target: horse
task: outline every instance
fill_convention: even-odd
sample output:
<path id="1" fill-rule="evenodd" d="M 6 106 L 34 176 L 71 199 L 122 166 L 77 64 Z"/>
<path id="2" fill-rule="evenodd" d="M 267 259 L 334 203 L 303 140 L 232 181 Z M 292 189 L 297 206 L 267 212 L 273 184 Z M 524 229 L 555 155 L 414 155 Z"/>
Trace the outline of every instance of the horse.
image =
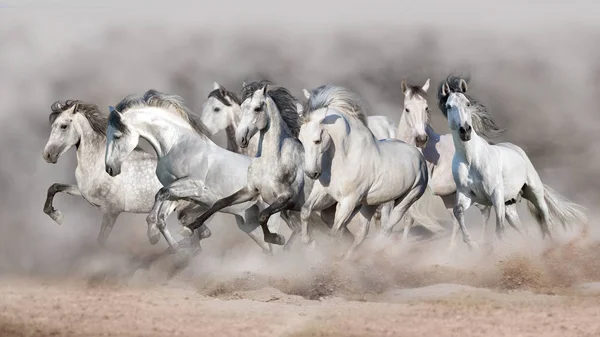
<path id="1" fill-rule="evenodd" d="M 388 222 L 382 222 L 381 236 L 388 237 L 395 224 L 400 221 L 407 211 L 424 193 L 428 182 L 428 175 L 425 160 L 417 148 L 395 139 L 378 140 L 368 128 L 363 99 L 359 95 L 343 87 L 329 84 L 321 86 L 313 90 L 307 103 L 299 137 L 305 149 L 305 173 L 323 187 L 324 193 L 311 193 L 301 212 L 303 242 L 311 242 L 306 215 L 313 210 L 326 206 L 330 203 L 328 196 L 338 203 L 332 230 L 333 235 L 338 234 L 340 229 L 346 227 L 353 216 L 360 212 L 364 225 L 360 227 L 351 251 L 357 248 L 366 236 L 371 218 L 379 205 L 393 201 L 394 209 Z"/>
<path id="2" fill-rule="evenodd" d="M 106 146 L 106 131 L 108 120 L 96 105 L 77 100 L 55 101 L 51 106 L 51 113 L 49 117 L 51 132 L 43 151 L 43 157 L 47 163 L 56 164 L 60 156 L 74 146 L 76 147 L 77 163 L 75 173 L 76 185 L 54 183 L 48 189 L 44 210 L 57 224 L 62 224 L 63 219 L 62 212 L 53 208 L 53 199 L 57 193 L 64 193 L 75 196 L 81 196 L 89 203 L 102 212 L 101 228 L 97 240 L 100 245 L 105 244 L 119 215 L 124 212 L 137 213 L 147 213 L 151 210 L 155 194 L 162 186 L 153 172 L 157 161 L 155 157 L 139 148 L 134 150 L 123 163 L 123 173 L 114 179 L 104 172 L 104 158 Z M 171 205 L 172 210 L 177 210 L 179 219 L 181 223 L 195 206 L 183 201 Z M 197 241 L 193 241 L 199 249 L 199 239 L 210 237 L 210 231 L 206 228 L 198 233 Z M 151 243 L 155 245 L 160 237 L 149 226 L 148 236 Z"/>
<path id="3" fill-rule="evenodd" d="M 147 140 L 156 152 L 158 159 L 156 166 L 156 176 L 163 186 L 156 194 L 154 205 L 147 218 L 149 226 L 156 228 L 162 233 L 171 248 L 175 250 L 179 247 L 166 229 L 165 219 L 171 212 L 173 202 L 184 200 L 197 204 L 202 212 L 209 208 L 216 201 L 240 189 L 247 182 L 247 170 L 252 158 L 223 149 L 210 140 L 208 131 L 196 115 L 192 114 L 185 106 L 182 98 L 150 89 L 142 97 L 132 96 L 126 97 L 114 107 L 109 107 L 110 113 L 108 123 L 105 162 L 105 170 L 110 176 L 117 177 L 121 172 L 124 160 L 138 144 L 140 138 Z M 259 200 L 226 208 L 221 211 L 234 215 L 239 228 L 245 232 L 267 253 L 271 252 L 271 245 L 264 241 L 256 231 L 258 227 L 258 213 L 265 205 Z M 184 226 L 183 234 L 186 238 L 191 235 Z"/>
<path id="4" fill-rule="evenodd" d="M 237 142 L 242 148 L 246 148 L 253 137 L 260 139 L 257 157 L 249 166 L 247 185 L 231 195 L 217 201 L 212 207 L 199 217 L 194 226 L 199 226 L 214 213 L 225 207 L 256 199 L 259 195 L 269 206 L 260 213 L 259 221 L 265 237 L 265 241 L 283 245 L 285 241 L 284 236 L 270 232 L 266 222 L 273 213 L 281 212 L 283 218 L 289 223 L 289 217 L 287 210 L 299 211 L 305 200 L 304 190 L 303 151 L 302 145 L 297 138 L 299 130 L 297 109 L 294 97 L 284 87 L 268 90 L 268 81 L 244 86 L 244 100 L 241 106 L 242 114 L 235 133 Z M 254 137 L 258 132 L 260 137 Z M 293 231 L 295 226 L 290 226 Z"/>
<path id="5" fill-rule="evenodd" d="M 408 234 L 411 227 L 416 222 L 433 233 L 438 233 L 444 230 L 435 220 L 435 216 L 431 212 L 430 204 L 432 199 L 431 190 L 427 189 L 425 193 L 409 210 L 401 241 L 406 242 L 408 239 Z M 399 139 L 397 135 L 397 127 L 393 125 L 389 118 L 385 116 L 376 115 L 374 116 L 367 116 L 367 125 L 369 129 L 378 140 L 391 139 Z M 375 226 L 379 230 L 381 226 L 381 221 L 386 222 L 389 218 L 392 210 L 394 206 L 392 201 L 378 207 L 373 217 Z M 303 94 L 308 101 L 312 95 L 307 89 L 303 89 Z"/>
<path id="6" fill-rule="evenodd" d="M 406 80 L 401 81 L 401 90 L 404 96 L 404 105 L 397 128 L 397 138 L 420 148 L 427 162 L 430 176 L 429 185 L 433 194 L 441 198 L 453 221 L 453 227 L 449 249 L 454 248 L 459 225 L 455 220 L 453 213 L 455 202 L 456 185 L 452 176 L 452 160 L 455 150 L 451 134 L 440 135 L 436 133 L 430 123 L 430 112 L 427 100 L 427 93 L 430 86 L 430 78 L 421 86 L 407 84 Z M 491 207 L 478 204 L 474 204 L 480 211 L 484 219 L 482 233 L 482 241 L 484 239 L 491 212 Z M 493 125 L 485 135 L 491 138 L 500 136 L 505 131 Z M 483 111 L 475 113 L 477 120 L 488 120 Z"/>
<path id="7" fill-rule="evenodd" d="M 518 146 L 509 142 L 494 144 L 489 142 L 478 133 L 495 132 L 495 123 L 489 114 L 485 114 L 488 121 L 477 119 L 474 112 L 485 110 L 485 106 L 466 94 L 468 87 L 467 80 L 454 76 L 450 76 L 439 85 L 439 104 L 451 130 L 455 149 L 452 165 L 452 173 L 456 186 L 456 202 L 453 212 L 462 232 L 464 241 L 472 249 L 477 248 L 477 243 L 472 240 L 465 226 L 464 213 L 473 203 L 492 206 L 496 214 L 496 236 L 501 239 L 505 230 L 504 219 L 513 227 L 517 229 L 518 219 L 516 203 L 522 197 L 528 201 L 529 210 L 539 225 L 542 233 L 542 238 L 552 237 L 549 225 L 558 222 L 566 229 L 574 221 L 587 222 L 583 207 L 569 201 L 542 182 L 536 170 L 525 152 Z"/>

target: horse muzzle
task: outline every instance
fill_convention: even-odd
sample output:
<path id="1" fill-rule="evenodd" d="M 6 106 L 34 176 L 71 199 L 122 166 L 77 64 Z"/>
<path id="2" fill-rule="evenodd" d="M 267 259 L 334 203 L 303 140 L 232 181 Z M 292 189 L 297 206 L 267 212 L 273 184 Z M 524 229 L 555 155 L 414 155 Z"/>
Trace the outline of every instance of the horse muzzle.
<path id="1" fill-rule="evenodd" d="M 55 151 L 44 151 L 43 153 L 43 157 L 44 159 L 47 163 L 56 164 L 58 159 L 58 153 Z"/>
<path id="2" fill-rule="evenodd" d="M 467 142 L 465 141 L 469 141 L 471 139 L 472 127 L 468 124 L 463 127 L 462 125 L 459 129 L 459 135 L 461 140 Z"/>
<path id="3" fill-rule="evenodd" d="M 112 165 L 105 165 L 105 169 L 106 173 L 110 175 L 112 177 L 114 177 L 120 174 L 121 172 L 120 168 L 116 168 L 111 166 Z"/>
<path id="4" fill-rule="evenodd" d="M 420 148 L 424 148 L 427 143 L 428 139 L 428 136 L 426 135 L 420 135 L 416 137 L 415 138 L 415 142 L 416 146 Z"/>

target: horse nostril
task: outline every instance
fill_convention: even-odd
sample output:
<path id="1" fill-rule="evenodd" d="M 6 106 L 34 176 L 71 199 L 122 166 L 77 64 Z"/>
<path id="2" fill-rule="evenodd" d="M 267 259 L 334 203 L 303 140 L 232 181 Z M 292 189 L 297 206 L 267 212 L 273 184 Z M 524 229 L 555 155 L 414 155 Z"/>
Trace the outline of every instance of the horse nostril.
<path id="1" fill-rule="evenodd" d="M 466 128 L 466 132 L 470 132 L 472 128 L 470 125 L 467 125 Z"/>
<path id="2" fill-rule="evenodd" d="M 465 128 L 461 126 L 459 129 L 459 131 L 461 134 L 465 134 L 466 132 Z"/>

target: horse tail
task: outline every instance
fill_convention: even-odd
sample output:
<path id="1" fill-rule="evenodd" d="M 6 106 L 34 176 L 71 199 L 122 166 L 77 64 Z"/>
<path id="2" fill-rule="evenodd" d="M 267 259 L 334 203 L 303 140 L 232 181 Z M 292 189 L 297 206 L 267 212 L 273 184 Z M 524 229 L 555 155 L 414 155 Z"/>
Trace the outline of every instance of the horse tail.
<path id="1" fill-rule="evenodd" d="M 420 225 L 426 229 L 433 233 L 442 233 L 445 229 L 439 224 L 438 218 L 433 210 L 433 201 L 436 197 L 428 184 L 422 196 L 409 208 L 407 212 L 410 217 L 414 220 L 416 225 Z"/>
<path id="2" fill-rule="evenodd" d="M 588 222 L 584 207 L 570 201 L 566 198 L 555 191 L 550 187 L 544 184 L 544 201 L 546 202 L 548 209 L 548 221 L 554 224 L 554 223 L 559 222 L 565 230 L 571 227 L 573 221 L 581 222 L 587 230 Z M 531 214 L 541 226 L 543 224 L 544 218 L 541 210 L 528 200 L 528 207 Z"/>

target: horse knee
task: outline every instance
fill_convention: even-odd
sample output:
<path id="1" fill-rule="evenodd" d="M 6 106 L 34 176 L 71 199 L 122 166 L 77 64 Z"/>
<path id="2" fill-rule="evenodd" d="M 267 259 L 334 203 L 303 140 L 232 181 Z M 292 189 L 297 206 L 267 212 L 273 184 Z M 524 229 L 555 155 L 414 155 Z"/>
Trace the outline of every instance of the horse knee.
<path id="1" fill-rule="evenodd" d="M 458 218 L 459 217 L 463 215 L 464 210 L 463 206 L 459 205 L 458 205 L 453 208 L 453 212 L 454 216 Z"/>

